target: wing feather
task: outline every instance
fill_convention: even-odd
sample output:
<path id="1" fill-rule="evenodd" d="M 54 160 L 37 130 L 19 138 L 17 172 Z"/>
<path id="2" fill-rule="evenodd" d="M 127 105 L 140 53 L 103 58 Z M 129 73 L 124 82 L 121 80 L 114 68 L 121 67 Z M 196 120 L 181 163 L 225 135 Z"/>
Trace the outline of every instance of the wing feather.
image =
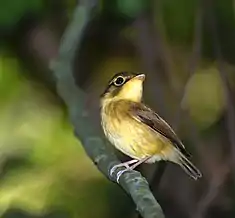
<path id="1" fill-rule="evenodd" d="M 158 132 L 172 142 L 172 144 L 186 156 L 189 157 L 191 156 L 186 150 L 183 144 L 171 127 L 157 114 L 154 111 L 147 107 L 143 104 L 137 103 L 133 103 L 131 107 L 131 113 L 132 117 L 138 121 L 143 123 L 149 127 L 154 131 Z"/>

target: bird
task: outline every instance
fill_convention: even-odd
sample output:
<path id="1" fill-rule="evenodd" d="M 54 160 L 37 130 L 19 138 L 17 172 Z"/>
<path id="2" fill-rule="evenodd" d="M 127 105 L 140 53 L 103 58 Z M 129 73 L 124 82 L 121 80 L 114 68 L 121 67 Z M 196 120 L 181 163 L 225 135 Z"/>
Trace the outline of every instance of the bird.
<path id="1" fill-rule="evenodd" d="M 152 164 L 158 161 L 168 161 L 179 165 L 189 176 L 195 180 L 196 180 L 203 176 L 199 169 L 190 161 L 191 155 L 186 149 L 184 145 L 172 128 L 163 118 L 143 102 L 143 88 L 146 77 L 144 73 L 126 72 L 119 72 L 114 75 L 109 82 L 107 87 L 101 95 L 100 100 L 100 105 L 101 125 L 105 136 L 115 148 L 131 158 L 131 160 L 114 165 L 109 172 L 111 176 L 118 167 L 125 167 L 124 170 L 118 172 L 117 177 L 118 182 L 123 173 L 130 170 L 134 170 L 138 166 L 143 163 Z"/>

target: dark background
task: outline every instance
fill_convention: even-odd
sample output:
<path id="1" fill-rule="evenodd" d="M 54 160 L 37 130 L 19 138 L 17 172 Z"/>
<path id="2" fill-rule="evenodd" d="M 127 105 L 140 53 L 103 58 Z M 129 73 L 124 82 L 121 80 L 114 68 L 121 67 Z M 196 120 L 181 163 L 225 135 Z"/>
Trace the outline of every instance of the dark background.
<path id="1" fill-rule="evenodd" d="M 77 50 L 76 60 L 72 66 L 77 85 L 88 93 L 87 110 L 91 111 L 94 124 L 99 122 L 98 110 L 100 96 L 111 77 L 118 71 L 133 71 L 144 72 L 147 76 L 144 89 L 144 100 L 172 125 L 188 149 L 193 155 L 193 162 L 202 170 L 203 178 L 196 182 L 190 179 L 179 167 L 169 163 L 160 179 L 157 165 L 144 165 L 139 168 L 148 179 L 154 194 L 162 207 L 166 217 L 219 218 L 235 218 L 234 172 L 235 168 L 235 111 L 234 107 L 235 77 L 235 3 L 231 0 L 197 0 L 100 0 L 90 23 L 84 31 L 81 48 Z M 60 39 L 78 1 L 70 0 L 16 0 L 6 1 L 0 0 L 0 215 L 4 218 L 38 217 L 49 218 L 55 217 L 82 218 L 99 217 L 105 218 L 138 217 L 133 203 L 120 187 L 107 180 L 97 169 L 86 155 L 81 145 L 74 137 L 72 127 L 67 116 L 66 108 L 56 92 L 55 78 L 50 68 L 50 62 L 57 56 Z M 123 160 L 127 157 L 118 154 Z"/>

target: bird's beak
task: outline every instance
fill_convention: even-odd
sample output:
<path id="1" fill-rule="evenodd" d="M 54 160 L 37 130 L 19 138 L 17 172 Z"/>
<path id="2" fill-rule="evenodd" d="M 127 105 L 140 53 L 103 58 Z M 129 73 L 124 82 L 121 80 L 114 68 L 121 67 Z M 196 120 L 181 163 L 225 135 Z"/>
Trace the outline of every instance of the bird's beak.
<path id="1" fill-rule="evenodd" d="M 145 74 L 140 74 L 136 76 L 132 79 L 135 79 L 143 81 L 145 80 Z"/>

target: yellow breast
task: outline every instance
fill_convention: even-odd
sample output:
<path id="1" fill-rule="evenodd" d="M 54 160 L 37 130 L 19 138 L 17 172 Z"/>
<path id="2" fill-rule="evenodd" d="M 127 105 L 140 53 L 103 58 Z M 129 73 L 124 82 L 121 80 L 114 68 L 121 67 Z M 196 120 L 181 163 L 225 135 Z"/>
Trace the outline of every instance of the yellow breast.
<path id="1" fill-rule="evenodd" d="M 101 112 L 102 127 L 106 136 L 113 145 L 118 149 L 127 155 L 131 157 L 136 159 L 140 159 L 149 156 L 157 155 L 161 155 L 161 152 L 170 144 L 168 140 L 159 134 L 150 129 L 149 127 L 144 124 L 133 119 L 130 113 L 128 113 L 128 105 L 124 102 L 112 102 L 103 106 Z"/>

